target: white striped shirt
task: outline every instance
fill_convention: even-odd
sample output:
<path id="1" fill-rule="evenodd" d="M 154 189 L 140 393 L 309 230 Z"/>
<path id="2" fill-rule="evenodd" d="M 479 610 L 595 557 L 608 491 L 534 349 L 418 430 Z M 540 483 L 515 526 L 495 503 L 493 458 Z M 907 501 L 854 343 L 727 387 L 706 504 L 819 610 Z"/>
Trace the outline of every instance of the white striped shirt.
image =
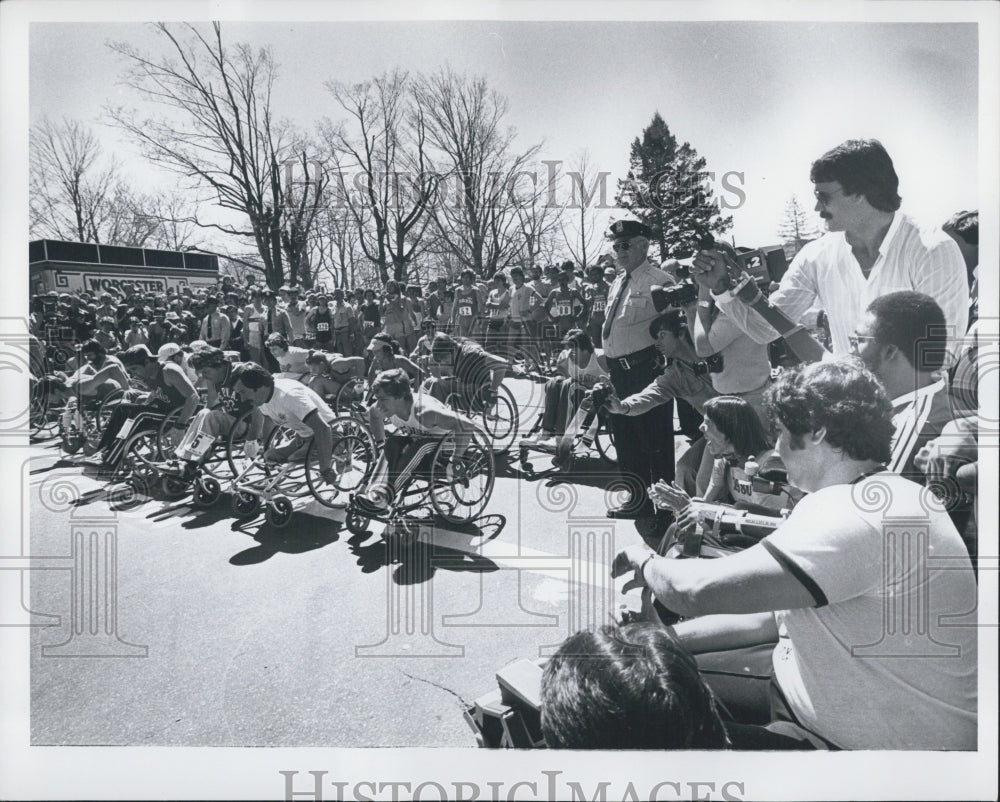
<path id="1" fill-rule="evenodd" d="M 893 399 L 894 412 L 892 421 L 896 429 L 892 442 L 892 456 L 887 468 L 892 472 L 905 475 L 913 473 L 913 457 L 925 442 L 940 433 L 940 429 L 950 416 L 947 412 L 948 404 L 946 381 L 942 380 Z"/>

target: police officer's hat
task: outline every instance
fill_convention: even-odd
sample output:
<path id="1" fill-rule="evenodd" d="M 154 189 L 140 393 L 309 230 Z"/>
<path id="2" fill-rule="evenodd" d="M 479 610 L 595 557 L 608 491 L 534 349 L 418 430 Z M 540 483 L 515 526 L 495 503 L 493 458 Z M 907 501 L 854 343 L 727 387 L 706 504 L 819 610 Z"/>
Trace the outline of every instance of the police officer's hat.
<path id="1" fill-rule="evenodd" d="M 609 230 L 609 238 L 629 238 L 637 236 L 648 238 L 652 238 L 652 231 L 650 227 L 639 221 L 628 219 L 619 220 L 612 224 Z"/>

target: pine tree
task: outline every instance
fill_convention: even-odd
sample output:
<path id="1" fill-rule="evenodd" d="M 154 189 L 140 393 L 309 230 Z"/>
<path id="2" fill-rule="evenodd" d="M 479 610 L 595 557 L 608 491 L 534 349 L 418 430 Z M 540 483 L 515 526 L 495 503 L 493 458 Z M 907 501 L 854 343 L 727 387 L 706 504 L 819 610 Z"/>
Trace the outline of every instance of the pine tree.
<path id="1" fill-rule="evenodd" d="M 618 181 L 617 205 L 632 212 L 637 218 L 651 227 L 654 242 L 658 244 L 661 259 L 670 257 L 683 258 L 691 255 L 704 235 L 723 233 L 732 226 L 732 216 L 722 218 L 705 171 L 706 162 L 687 141 L 679 145 L 660 114 L 656 112 L 649 126 L 644 129 L 641 141 L 637 136 L 631 145 L 630 167 L 626 178 Z"/>
<path id="2" fill-rule="evenodd" d="M 786 203 L 782 220 L 779 225 L 777 233 L 786 250 L 794 255 L 808 242 L 819 237 L 822 233 L 819 224 L 814 215 L 810 215 L 807 209 L 801 203 L 795 194 Z"/>

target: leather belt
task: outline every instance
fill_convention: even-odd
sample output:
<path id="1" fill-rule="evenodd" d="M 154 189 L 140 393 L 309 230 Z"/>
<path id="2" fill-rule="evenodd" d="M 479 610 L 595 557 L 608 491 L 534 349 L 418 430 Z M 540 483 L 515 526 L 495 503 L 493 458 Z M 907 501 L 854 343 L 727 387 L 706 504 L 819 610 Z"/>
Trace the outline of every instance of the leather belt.
<path id="1" fill-rule="evenodd" d="M 627 372 L 656 359 L 659 354 L 655 346 L 650 346 L 646 348 L 621 357 L 609 357 L 609 362 L 615 363 L 620 369 Z"/>

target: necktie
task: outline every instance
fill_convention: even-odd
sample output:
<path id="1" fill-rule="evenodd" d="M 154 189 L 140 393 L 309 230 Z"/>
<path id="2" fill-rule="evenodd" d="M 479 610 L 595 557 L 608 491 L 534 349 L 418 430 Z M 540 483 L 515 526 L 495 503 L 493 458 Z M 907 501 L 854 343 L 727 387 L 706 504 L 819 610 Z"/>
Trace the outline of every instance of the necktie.
<path id="1" fill-rule="evenodd" d="M 207 335 L 206 339 L 211 342 L 212 336 L 212 329 L 213 331 L 212 322 L 212 316 L 210 312 L 207 318 Z"/>
<path id="2" fill-rule="evenodd" d="M 626 272 L 621 287 L 609 309 L 606 313 L 606 319 L 602 331 L 602 338 L 607 339 L 610 334 L 613 322 L 625 293 L 631 274 Z"/>

